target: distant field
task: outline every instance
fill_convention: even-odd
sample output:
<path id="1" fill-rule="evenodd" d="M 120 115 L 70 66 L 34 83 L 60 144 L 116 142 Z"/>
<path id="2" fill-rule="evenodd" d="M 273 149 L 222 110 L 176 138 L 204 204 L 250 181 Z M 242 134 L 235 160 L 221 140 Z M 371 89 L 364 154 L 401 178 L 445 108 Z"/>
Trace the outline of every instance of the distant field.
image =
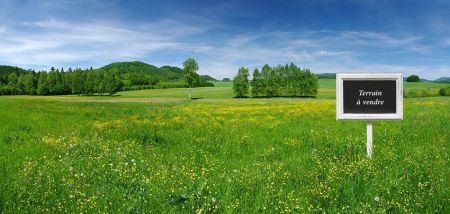
<path id="1" fill-rule="evenodd" d="M 118 96 L 111 97 L 105 96 L 0 96 L 0 213 L 75 213 L 156 213 L 160 212 L 177 213 L 281 213 L 325 213 L 450 213 L 450 179 L 449 174 L 450 152 L 450 97 L 404 99 L 404 121 L 374 121 L 374 152 L 372 161 L 366 158 L 365 121 L 335 121 L 335 110 L 335 80 L 319 80 L 320 88 L 318 98 L 232 99 L 231 83 L 221 83 L 215 88 L 193 88 L 193 96 L 200 99 L 190 101 L 186 100 L 188 89 L 162 89 L 120 92 Z M 408 84 L 405 89 L 446 86 L 432 83 Z"/>
<path id="2" fill-rule="evenodd" d="M 119 92 L 118 94 L 120 98 L 168 98 L 166 97 L 175 98 L 187 98 L 188 89 L 177 88 L 175 89 L 151 89 L 147 90 L 131 91 Z M 193 98 L 216 99 L 233 98 L 234 96 L 232 89 L 232 82 L 225 82 L 217 81 L 215 87 L 193 88 Z M 420 91 L 429 91 L 433 93 L 437 93 L 440 88 L 450 86 L 450 84 L 446 83 L 434 83 L 424 82 L 416 83 L 404 82 L 404 90 L 407 92 L 411 90 Z M 317 98 L 326 98 L 324 99 L 334 98 L 336 93 L 335 90 L 336 84 L 336 80 L 332 79 L 319 79 L 319 90 Z"/>

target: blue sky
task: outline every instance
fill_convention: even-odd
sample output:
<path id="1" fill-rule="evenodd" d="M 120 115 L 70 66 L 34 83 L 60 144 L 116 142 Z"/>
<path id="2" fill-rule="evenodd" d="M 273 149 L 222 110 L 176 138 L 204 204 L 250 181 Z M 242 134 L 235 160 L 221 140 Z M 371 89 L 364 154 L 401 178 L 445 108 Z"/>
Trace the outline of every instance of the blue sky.
<path id="1" fill-rule="evenodd" d="M 312 69 L 314 73 L 337 72 L 400 72 L 406 75 L 417 74 L 424 78 L 433 79 L 443 76 L 450 76 L 450 13 L 450 1 L 445 0 L 435 1 L 387 1 L 379 0 L 339 1 L 318 0 L 302 1 L 248 1 L 242 0 L 220 1 L 168 0 L 164 1 L 76 0 L 0 0 L 0 64 L 11 65 L 40 70 L 54 67 L 99 67 L 115 61 L 141 61 L 159 66 L 165 65 L 182 66 L 182 62 L 189 56 L 198 60 L 201 74 L 208 74 L 217 78 L 232 77 L 240 66 L 248 67 L 252 70 L 266 63 L 273 65 L 293 62 L 300 66 Z"/>

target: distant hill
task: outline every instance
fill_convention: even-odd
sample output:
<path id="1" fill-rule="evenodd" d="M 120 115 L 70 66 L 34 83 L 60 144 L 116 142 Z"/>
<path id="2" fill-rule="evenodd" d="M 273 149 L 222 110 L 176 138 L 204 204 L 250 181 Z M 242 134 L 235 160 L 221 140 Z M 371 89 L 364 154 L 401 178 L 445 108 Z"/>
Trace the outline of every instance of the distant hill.
<path id="1" fill-rule="evenodd" d="M 7 84 L 8 80 L 8 75 L 12 73 L 14 73 L 18 76 L 19 76 L 31 71 L 29 71 L 18 67 L 4 65 L 0 65 L 0 85 L 5 84 Z"/>
<path id="2" fill-rule="evenodd" d="M 320 73 L 322 74 L 317 74 L 318 78 L 321 79 L 336 79 L 336 74 L 334 73 Z"/>
<path id="3" fill-rule="evenodd" d="M 433 82 L 440 83 L 450 83 L 450 77 L 442 77 L 440 78 L 439 78 L 433 81 Z"/>
<path id="4" fill-rule="evenodd" d="M 163 66 L 159 68 L 153 65 L 145 63 L 138 61 L 133 61 L 131 62 L 115 62 L 107 65 L 100 68 L 101 69 L 109 71 L 116 70 L 123 76 L 131 76 L 130 78 L 150 79 L 154 79 L 160 81 L 175 81 L 184 80 L 184 72 L 181 68 L 170 66 Z M 215 81 L 217 80 L 208 75 L 200 75 L 200 78 L 205 81 Z M 141 84 L 139 83 L 132 83 L 135 84 Z"/>
<path id="5" fill-rule="evenodd" d="M 200 75 L 200 79 L 201 78 L 208 81 L 218 81 L 216 79 L 208 75 Z"/>
<path id="6" fill-rule="evenodd" d="M 122 75 L 131 74 L 135 76 L 144 76 L 148 78 L 157 79 L 163 81 L 170 81 L 179 80 L 183 78 L 183 70 L 177 67 L 163 66 L 159 68 L 153 65 L 144 63 L 139 61 L 135 61 L 131 62 L 117 62 L 104 66 L 99 69 L 101 69 L 109 71 L 116 70 Z"/>
<path id="7" fill-rule="evenodd" d="M 432 80 L 424 79 L 420 79 L 422 83 L 423 82 L 434 82 Z"/>
<path id="8" fill-rule="evenodd" d="M 108 72 L 118 72 L 124 85 L 123 90 L 127 90 L 142 89 L 141 85 L 142 86 L 150 87 L 151 86 L 164 85 L 164 87 L 186 87 L 185 75 L 184 71 L 180 68 L 171 66 L 163 66 L 158 68 L 156 66 L 138 61 L 133 61 L 131 62 L 115 62 L 97 69 L 98 70 L 105 70 Z M 198 80 L 193 83 L 194 87 L 206 87 L 213 86 L 213 83 L 207 82 L 216 80 L 208 75 L 200 75 Z"/>

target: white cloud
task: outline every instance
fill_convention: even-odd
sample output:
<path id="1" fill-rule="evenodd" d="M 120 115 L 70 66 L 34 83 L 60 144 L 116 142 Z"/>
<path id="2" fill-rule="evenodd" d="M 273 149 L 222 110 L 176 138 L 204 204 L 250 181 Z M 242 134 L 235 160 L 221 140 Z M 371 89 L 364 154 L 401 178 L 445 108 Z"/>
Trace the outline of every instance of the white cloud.
<path id="1" fill-rule="evenodd" d="M 302 67 L 312 68 L 316 73 L 350 71 L 377 72 L 381 71 L 398 72 L 422 72 L 426 75 L 431 76 L 449 73 L 448 67 L 439 65 L 423 66 L 412 65 L 408 66 L 397 65 L 393 66 L 384 65 L 380 62 L 372 61 L 368 62 L 360 59 L 366 55 L 370 55 L 373 47 L 383 48 L 392 52 L 404 52 L 417 54 L 432 53 L 434 46 L 421 44 L 422 37 L 413 35 L 392 35 L 380 32 L 352 31 L 260 32 L 246 32 L 242 34 L 232 34 L 227 38 L 218 40 L 206 39 L 208 31 L 217 26 L 207 20 L 197 19 L 195 23 L 188 23 L 171 19 L 167 19 L 149 23 L 124 23 L 112 21 L 96 21 L 72 22 L 60 19 L 51 18 L 32 22 L 23 22 L 15 26 L 0 27 L 0 64 L 7 64 L 39 69 L 55 66 L 59 67 L 78 66 L 86 67 L 93 66 L 100 66 L 115 61 L 140 60 L 160 66 L 166 64 L 180 67 L 183 59 L 191 56 L 199 60 L 200 66 L 200 73 L 211 75 L 218 78 L 232 77 L 240 66 L 248 67 L 252 70 L 266 64 L 275 65 L 293 62 Z M 161 51 L 169 53 L 165 56 L 158 58 Z M 446 45 L 450 45 L 450 40 L 445 40 Z M 156 57 L 161 61 L 153 61 Z"/>
<path id="2" fill-rule="evenodd" d="M 380 45 L 380 44 L 384 46 L 399 46 L 413 44 L 421 38 L 417 36 L 408 36 L 394 37 L 385 33 L 374 32 L 362 31 L 345 31 L 340 33 L 339 33 L 341 38 L 365 45 Z"/>
<path id="3" fill-rule="evenodd" d="M 55 65 L 64 65 L 81 61 L 98 64 L 99 63 L 108 63 L 114 60 L 133 60 L 137 58 L 141 58 L 147 54 L 160 50 L 175 49 L 181 49 L 189 45 L 182 41 L 184 38 L 205 31 L 204 27 L 190 25 L 171 20 L 164 20 L 153 23 L 140 23 L 132 25 L 128 25 L 112 22 L 96 22 L 74 23 L 61 20 L 49 19 L 35 22 L 27 22 L 6 33 L 0 39 L 0 63 L 19 65 L 27 65 L 31 64 L 48 66 Z"/>
<path id="4" fill-rule="evenodd" d="M 413 73 L 420 74 L 427 78 L 436 78 L 449 73 L 448 67 L 437 64 L 409 64 L 405 65 L 399 62 L 398 65 L 384 64 L 382 58 L 378 61 L 367 61 L 364 57 L 390 56 L 391 53 L 396 57 L 404 55 L 409 56 L 422 57 L 426 54 L 431 54 L 434 46 L 421 44 L 421 37 L 412 35 L 395 36 L 380 32 L 334 31 L 311 31 L 303 33 L 297 33 L 281 32 L 281 36 L 275 32 L 263 33 L 259 32 L 236 35 L 225 41 L 223 45 L 210 47 L 205 53 L 208 62 L 201 67 L 201 71 L 206 71 L 210 75 L 221 78 L 226 77 L 232 77 L 240 66 L 250 67 L 250 71 L 267 63 L 271 65 L 283 64 L 293 62 L 302 67 L 312 68 L 314 72 L 320 73 L 329 72 L 398 72 L 408 74 Z M 382 48 L 381 52 L 374 52 L 373 47 Z M 210 61 L 220 61 L 220 63 L 214 63 Z"/>

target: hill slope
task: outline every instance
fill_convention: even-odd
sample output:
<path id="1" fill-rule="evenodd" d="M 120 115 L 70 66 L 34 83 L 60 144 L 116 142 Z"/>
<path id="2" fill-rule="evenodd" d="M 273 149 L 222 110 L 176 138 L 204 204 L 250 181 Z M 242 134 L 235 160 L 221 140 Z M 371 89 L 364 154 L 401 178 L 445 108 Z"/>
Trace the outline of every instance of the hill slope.
<path id="1" fill-rule="evenodd" d="M 117 70 L 122 75 L 131 74 L 141 76 L 145 76 L 149 78 L 157 79 L 161 81 L 170 81 L 179 80 L 183 78 L 183 70 L 177 67 L 163 66 L 159 68 L 153 65 L 144 63 L 139 61 L 134 61 L 132 62 L 117 62 L 104 66 L 100 68 L 108 71 Z"/>
<path id="2" fill-rule="evenodd" d="M 442 77 L 440 78 L 439 78 L 433 81 L 433 82 L 442 83 L 450 83 L 450 77 Z"/>
<path id="3" fill-rule="evenodd" d="M 319 77 L 317 78 L 322 79 L 336 79 L 336 73 L 321 73 L 316 75 Z"/>

